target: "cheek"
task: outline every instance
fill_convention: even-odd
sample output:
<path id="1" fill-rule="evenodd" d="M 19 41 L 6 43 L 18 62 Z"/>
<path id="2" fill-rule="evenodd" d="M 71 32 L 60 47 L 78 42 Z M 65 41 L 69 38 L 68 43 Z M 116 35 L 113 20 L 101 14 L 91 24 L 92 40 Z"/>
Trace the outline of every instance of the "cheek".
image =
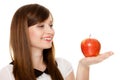
<path id="1" fill-rule="evenodd" d="M 36 31 L 32 30 L 30 31 L 29 32 L 29 36 L 31 41 L 36 40 L 34 39 L 40 38 L 40 33 Z"/>
<path id="2" fill-rule="evenodd" d="M 36 36 L 36 33 L 33 31 L 29 31 L 29 33 L 30 39 Z"/>

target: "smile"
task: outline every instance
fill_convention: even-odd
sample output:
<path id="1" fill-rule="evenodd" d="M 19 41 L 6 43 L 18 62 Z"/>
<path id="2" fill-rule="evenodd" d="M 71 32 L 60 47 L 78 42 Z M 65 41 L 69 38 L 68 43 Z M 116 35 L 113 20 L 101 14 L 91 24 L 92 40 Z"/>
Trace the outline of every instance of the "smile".
<path id="1" fill-rule="evenodd" d="M 52 40 L 52 38 L 42 38 L 45 40 Z"/>

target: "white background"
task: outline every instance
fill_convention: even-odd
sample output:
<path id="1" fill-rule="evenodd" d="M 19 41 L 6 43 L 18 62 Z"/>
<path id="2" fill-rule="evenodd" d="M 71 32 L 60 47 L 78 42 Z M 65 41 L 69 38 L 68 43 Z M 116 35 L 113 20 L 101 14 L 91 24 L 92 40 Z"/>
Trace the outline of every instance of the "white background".
<path id="1" fill-rule="evenodd" d="M 114 55 L 106 60 L 98 64 L 92 65 L 90 68 L 90 80 L 120 80 L 120 53 L 120 28 L 119 30 L 120 24 L 120 4 L 119 0 L 0 0 L 0 69 L 1 69 L 5 66 L 10 63 L 11 60 L 9 52 L 9 37 L 10 25 L 12 17 L 15 11 L 21 6 L 25 4 L 32 3 L 38 3 L 43 5 L 47 7 L 52 12 L 54 19 L 54 28 L 56 33 L 54 39 L 54 41 L 56 49 L 56 57 L 61 57 L 66 59 L 71 62 L 72 65 L 75 73 L 76 73 L 77 65 L 79 60 L 84 57 L 80 49 L 80 43 L 82 39 L 87 38 L 91 33 L 92 37 L 96 38 L 100 41 L 102 46 L 101 49 L 101 53 L 103 53 L 110 50 L 114 52 Z"/>

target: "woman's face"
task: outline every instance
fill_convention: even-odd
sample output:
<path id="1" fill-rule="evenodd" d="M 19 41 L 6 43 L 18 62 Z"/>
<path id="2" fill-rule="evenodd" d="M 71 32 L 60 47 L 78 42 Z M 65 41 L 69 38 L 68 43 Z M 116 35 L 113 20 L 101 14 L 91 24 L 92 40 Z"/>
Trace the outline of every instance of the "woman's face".
<path id="1" fill-rule="evenodd" d="M 46 49 L 51 48 L 52 47 L 52 43 L 54 35 L 54 31 L 52 25 L 53 27 L 53 21 L 51 16 L 49 16 L 48 19 L 43 22 L 39 23 L 29 27 L 29 35 L 31 43 L 31 48 Z"/>

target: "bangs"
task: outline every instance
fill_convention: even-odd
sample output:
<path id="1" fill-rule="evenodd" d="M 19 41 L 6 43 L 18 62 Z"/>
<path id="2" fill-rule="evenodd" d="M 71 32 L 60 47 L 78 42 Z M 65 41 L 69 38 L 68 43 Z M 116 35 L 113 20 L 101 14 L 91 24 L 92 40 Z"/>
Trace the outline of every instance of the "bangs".
<path id="1" fill-rule="evenodd" d="M 50 14 L 49 10 L 44 7 L 39 5 L 37 5 L 29 7 L 28 11 L 29 9 L 28 13 L 27 18 L 28 27 L 36 24 L 40 22 L 42 22 L 46 20 L 49 16 Z"/>

